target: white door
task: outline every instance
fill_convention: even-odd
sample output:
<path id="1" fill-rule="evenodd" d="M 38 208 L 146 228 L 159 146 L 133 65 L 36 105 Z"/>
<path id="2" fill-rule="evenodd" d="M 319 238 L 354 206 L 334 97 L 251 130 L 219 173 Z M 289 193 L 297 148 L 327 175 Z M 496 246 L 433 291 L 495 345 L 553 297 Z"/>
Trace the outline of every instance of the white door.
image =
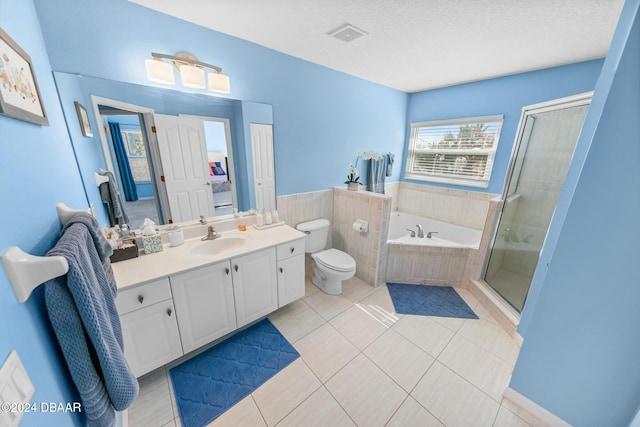
<path id="1" fill-rule="evenodd" d="M 170 211 L 170 217 L 173 223 L 198 219 L 202 215 L 206 217 L 214 216 L 214 207 L 209 170 L 203 121 L 199 119 L 155 114 L 154 119 Z"/>
<path id="2" fill-rule="evenodd" d="M 231 259 L 237 327 L 239 328 L 272 312 L 278 308 L 278 289 L 276 271 L 276 248 L 271 248 Z"/>
<path id="3" fill-rule="evenodd" d="M 278 262 L 278 306 L 282 307 L 287 304 L 305 296 L 305 263 L 304 254 L 300 254 Z"/>
<path id="4" fill-rule="evenodd" d="M 136 377 L 139 377 L 183 355 L 181 343 L 172 300 L 169 299 L 139 310 L 135 310 L 120 317 L 124 346 L 125 357 Z"/>
<path id="5" fill-rule="evenodd" d="M 275 183 L 273 141 L 273 132 L 272 125 L 250 123 L 254 173 L 254 181 L 256 201 L 256 209 L 260 212 L 264 209 L 276 209 Z"/>
<path id="6" fill-rule="evenodd" d="M 186 272 L 175 274 L 170 277 L 171 287 L 183 349 L 186 354 L 236 329 L 236 322 L 230 261 L 229 260 Z"/>

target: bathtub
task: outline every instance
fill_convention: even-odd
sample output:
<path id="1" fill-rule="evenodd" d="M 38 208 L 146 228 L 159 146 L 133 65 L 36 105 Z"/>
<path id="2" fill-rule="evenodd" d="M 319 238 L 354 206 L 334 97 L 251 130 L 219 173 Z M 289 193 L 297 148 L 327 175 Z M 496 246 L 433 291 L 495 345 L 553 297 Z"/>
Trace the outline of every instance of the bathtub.
<path id="1" fill-rule="evenodd" d="M 428 284 L 459 286 L 464 286 L 465 273 L 470 255 L 478 251 L 482 235 L 482 231 L 397 211 L 391 213 L 390 217 L 386 250 L 387 250 L 386 281 L 397 283 Z M 425 237 L 421 238 L 417 237 L 417 229 L 416 224 L 421 224 Z M 410 237 L 407 227 L 416 231 L 416 237 Z M 435 232 L 430 239 L 426 237 L 429 232 Z"/>
<path id="2" fill-rule="evenodd" d="M 473 229 L 402 212 L 396 211 L 391 213 L 390 218 L 387 243 L 395 245 L 414 245 L 438 247 L 453 248 L 465 248 L 478 249 L 481 241 L 482 231 Z M 424 238 L 417 237 L 417 223 L 422 226 L 424 233 Z M 407 228 L 412 229 L 416 231 L 416 237 L 411 237 Z M 427 238 L 428 232 L 438 232 L 433 234 L 431 238 Z"/>

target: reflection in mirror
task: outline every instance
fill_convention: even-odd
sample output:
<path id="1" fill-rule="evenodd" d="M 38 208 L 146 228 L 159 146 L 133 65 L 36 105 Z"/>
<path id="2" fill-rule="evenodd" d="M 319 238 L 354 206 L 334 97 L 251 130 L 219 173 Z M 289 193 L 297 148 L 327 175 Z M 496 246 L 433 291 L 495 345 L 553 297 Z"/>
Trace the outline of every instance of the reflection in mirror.
<path id="1" fill-rule="evenodd" d="M 53 72 L 79 168 L 90 203 L 97 207 L 100 224 L 114 223 L 108 204 L 104 204 L 93 176 L 103 168 L 112 173 L 133 229 L 146 217 L 160 223 L 173 223 L 197 220 L 201 217 L 220 217 L 232 213 L 234 208 L 240 211 L 275 208 L 275 177 L 273 173 L 272 109 L 271 105 L 222 98 L 198 93 L 192 93 L 57 72 Z M 83 137 L 78 126 L 74 100 L 85 105 L 97 123 L 98 131 L 91 141 Z M 260 124 L 267 125 L 266 146 L 264 133 L 258 135 L 253 130 Z M 266 183 L 272 187 L 265 192 L 262 187 Z M 263 179 L 266 170 L 268 180 Z"/>

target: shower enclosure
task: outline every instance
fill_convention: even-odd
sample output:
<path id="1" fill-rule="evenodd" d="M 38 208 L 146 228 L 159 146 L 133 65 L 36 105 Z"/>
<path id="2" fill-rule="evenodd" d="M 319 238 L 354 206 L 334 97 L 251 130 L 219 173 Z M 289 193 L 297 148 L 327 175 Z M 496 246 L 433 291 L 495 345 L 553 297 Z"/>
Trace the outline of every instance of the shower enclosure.
<path id="1" fill-rule="evenodd" d="M 573 154 L 591 98 L 591 93 L 526 107 L 523 111 L 507 183 L 503 197 L 504 202 L 496 234 L 484 277 L 486 282 L 520 313 L 523 309 L 543 245 Z"/>

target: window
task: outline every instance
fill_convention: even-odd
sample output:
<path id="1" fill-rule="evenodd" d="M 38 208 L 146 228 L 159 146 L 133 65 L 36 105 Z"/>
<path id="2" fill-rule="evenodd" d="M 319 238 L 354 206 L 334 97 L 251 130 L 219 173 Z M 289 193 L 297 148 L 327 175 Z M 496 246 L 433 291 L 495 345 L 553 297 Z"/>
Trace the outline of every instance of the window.
<path id="1" fill-rule="evenodd" d="M 405 178 L 417 180 L 449 183 L 477 187 L 488 187 L 490 177 L 501 128 L 503 116 L 490 116 L 464 119 L 415 123 L 411 124 L 411 133 Z"/>

